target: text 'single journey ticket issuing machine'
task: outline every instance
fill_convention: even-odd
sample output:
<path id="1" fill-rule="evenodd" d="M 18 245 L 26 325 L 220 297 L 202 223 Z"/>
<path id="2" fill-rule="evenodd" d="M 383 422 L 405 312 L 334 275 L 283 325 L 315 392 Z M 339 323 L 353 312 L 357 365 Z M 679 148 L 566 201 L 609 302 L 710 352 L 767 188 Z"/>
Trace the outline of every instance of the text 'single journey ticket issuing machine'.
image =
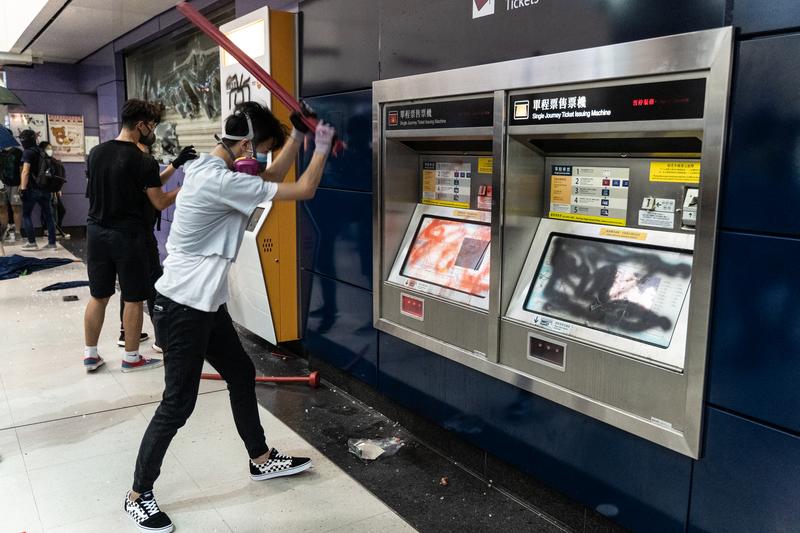
<path id="1" fill-rule="evenodd" d="M 732 30 L 726 28 L 378 82 L 373 87 L 375 174 L 374 320 L 377 328 L 443 356 L 689 456 L 699 457 L 718 198 L 732 49 Z"/>

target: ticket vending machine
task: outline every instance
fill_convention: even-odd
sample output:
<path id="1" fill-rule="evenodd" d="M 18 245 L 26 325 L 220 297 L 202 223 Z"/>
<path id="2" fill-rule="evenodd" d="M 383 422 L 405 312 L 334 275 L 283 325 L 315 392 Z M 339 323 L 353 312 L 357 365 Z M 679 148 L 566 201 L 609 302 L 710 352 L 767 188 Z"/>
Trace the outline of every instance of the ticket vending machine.
<path id="1" fill-rule="evenodd" d="M 374 84 L 376 152 L 376 219 L 381 229 L 377 238 L 375 323 L 378 328 L 536 394 L 688 456 L 699 457 L 717 225 L 717 210 L 732 55 L 732 30 L 726 28 L 385 81 Z M 491 248 L 488 299 L 483 321 L 461 321 L 429 303 L 442 297 L 430 292 L 423 299 L 427 328 L 396 319 L 403 307 L 402 293 L 420 291 L 395 275 L 418 273 L 407 265 L 440 263 L 427 241 L 414 245 L 427 227 L 425 213 L 394 191 L 403 185 L 394 180 L 404 172 L 424 182 L 427 157 L 417 151 L 407 162 L 392 156 L 394 138 L 387 127 L 394 99 L 427 101 L 455 93 L 459 96 L 493 94 L 491 216 L 487 220 Z M 473 256 L 482 250 L 470 240 L 481 233 L 477 227 L 463 230 L 453 246 L 453 266 L 474 265 Z M 402 226 L 404 239 L 392 239 L 392 233 Z M 472 304 L 452 299 L 449 306 Z M 450 329 L 459 333 L 445 339 Z"/>
<path id="2" fill-rule="evenodd" d="M 381 244 L 378 313 L 387 321 L 400 327 L 417 342 L 440 352 L 457 351 L 465 356 L 485 358 L 489 347 L 486 335 L 489 308 L 492 222 L 491 203 L 494 166 L 493 147 L 493 122 L 495 101 L 491 94 L 441 99 L 397 101 L 385 106 L 382 124 L 382 198 L 378 215 L 383 223 L 374 236 Z"/>

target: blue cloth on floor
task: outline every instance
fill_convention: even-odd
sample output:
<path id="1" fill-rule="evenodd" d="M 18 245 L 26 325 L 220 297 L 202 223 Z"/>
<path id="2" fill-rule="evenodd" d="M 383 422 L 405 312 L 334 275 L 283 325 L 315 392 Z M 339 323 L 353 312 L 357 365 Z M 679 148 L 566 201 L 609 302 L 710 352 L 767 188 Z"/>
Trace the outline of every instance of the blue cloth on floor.
<path id="1" fill-rule="evenodd" d="M 75 288 L 80 287 L 89 286 L 89 280 L 83 280 L 79 281 L 61 282 L 52 284 L 41 289 L 40 288 L 40 292 L 61 290 Z"/>
<path id="2" fill-rule="evenodd" d="M 0 280 L 12 279 L 23 275 L 38 271 L 65 265 L 74 262 L 70 259 L 62 258 L 38 258 L 16 255 L 17 254 L 7 257 L 0 257 Z"/>

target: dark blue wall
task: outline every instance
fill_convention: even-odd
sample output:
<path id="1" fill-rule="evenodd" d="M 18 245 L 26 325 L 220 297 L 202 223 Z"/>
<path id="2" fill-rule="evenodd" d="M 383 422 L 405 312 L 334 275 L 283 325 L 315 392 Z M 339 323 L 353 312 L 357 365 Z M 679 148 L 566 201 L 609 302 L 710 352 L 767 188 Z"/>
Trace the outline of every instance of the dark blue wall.
<path id="1" fill-rule="evenodd" d="M 301 239 L 301 265 L 307 314 L 304 342 L 307 349 L 371 385 L 377 387 L 377 372 L 378 336 L 372 325 L 372 245 L 372 196 L 371 91 L 366 90 L 306 99 L 309 105 L 336 128 L 349 149 L 330 159 L 315 198 L 303 204 L 300 217 Z M 302 156 L 304 162 L 310 159 L 314 149 L 312 145 Z"/>
<path id="2" fill-rule="evenodd" d="M 721 26 L 731 22 L 738 27 L 726 169 L 723 179 L 721 223 L 711 346 L 703 458 L 696 462 L 369 328 L 371 291 L 361 259 L 371 254 L 371 239 L 353 228 L 370 222 L 368 154 L 346 167 L 332 159 L 319 194 L 306 207 L 302 255 L 306 308 L 310 307 L 304 343 L 311 352 L 367 382 L 392 399 L 575 498 L 608 513 L 621 524 L 638 531 L 800 531 L 800 467 L 800 321 L 795 310 L 799 299 L 800 224 L 795 207 L 800 197 L 800 102 L 795 95 L 800 84 L 800 35 L 791 33 L 800 23 L 796 0 L 683 2 L 545 1 L 525 12 L 505 13 L 471 21 L 468 1 L 308 0 L 300 4 L 304 16 L 302 94 L 342 131 L 342 118 L 359 114 L 368 104 L 373 80 Z"/>

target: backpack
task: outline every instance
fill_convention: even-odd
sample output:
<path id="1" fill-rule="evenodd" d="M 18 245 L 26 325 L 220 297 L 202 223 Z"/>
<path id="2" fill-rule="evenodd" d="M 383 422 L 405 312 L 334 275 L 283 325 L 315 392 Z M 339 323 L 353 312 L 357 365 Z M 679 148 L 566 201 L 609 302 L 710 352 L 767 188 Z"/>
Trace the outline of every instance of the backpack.
<path id="1" fill-rule="evenodd" d="M 62 163 L 56 159 L 48 157 L 40 149 L 40 162 L 38 172 L 34 177 L 34 182 L 38 188 L 47 192 L 59 192 L 62 188 L 66 181 L 65 174 L 65 169 Z"/>
<path id="2" fill-rule="evenodd" d="M 10 150 L 0 150 L 0 180 L 7 186 L 19 186 L 21 179 L 20 175 L 21 161 L 21 151 L 15 148 Z"/>

